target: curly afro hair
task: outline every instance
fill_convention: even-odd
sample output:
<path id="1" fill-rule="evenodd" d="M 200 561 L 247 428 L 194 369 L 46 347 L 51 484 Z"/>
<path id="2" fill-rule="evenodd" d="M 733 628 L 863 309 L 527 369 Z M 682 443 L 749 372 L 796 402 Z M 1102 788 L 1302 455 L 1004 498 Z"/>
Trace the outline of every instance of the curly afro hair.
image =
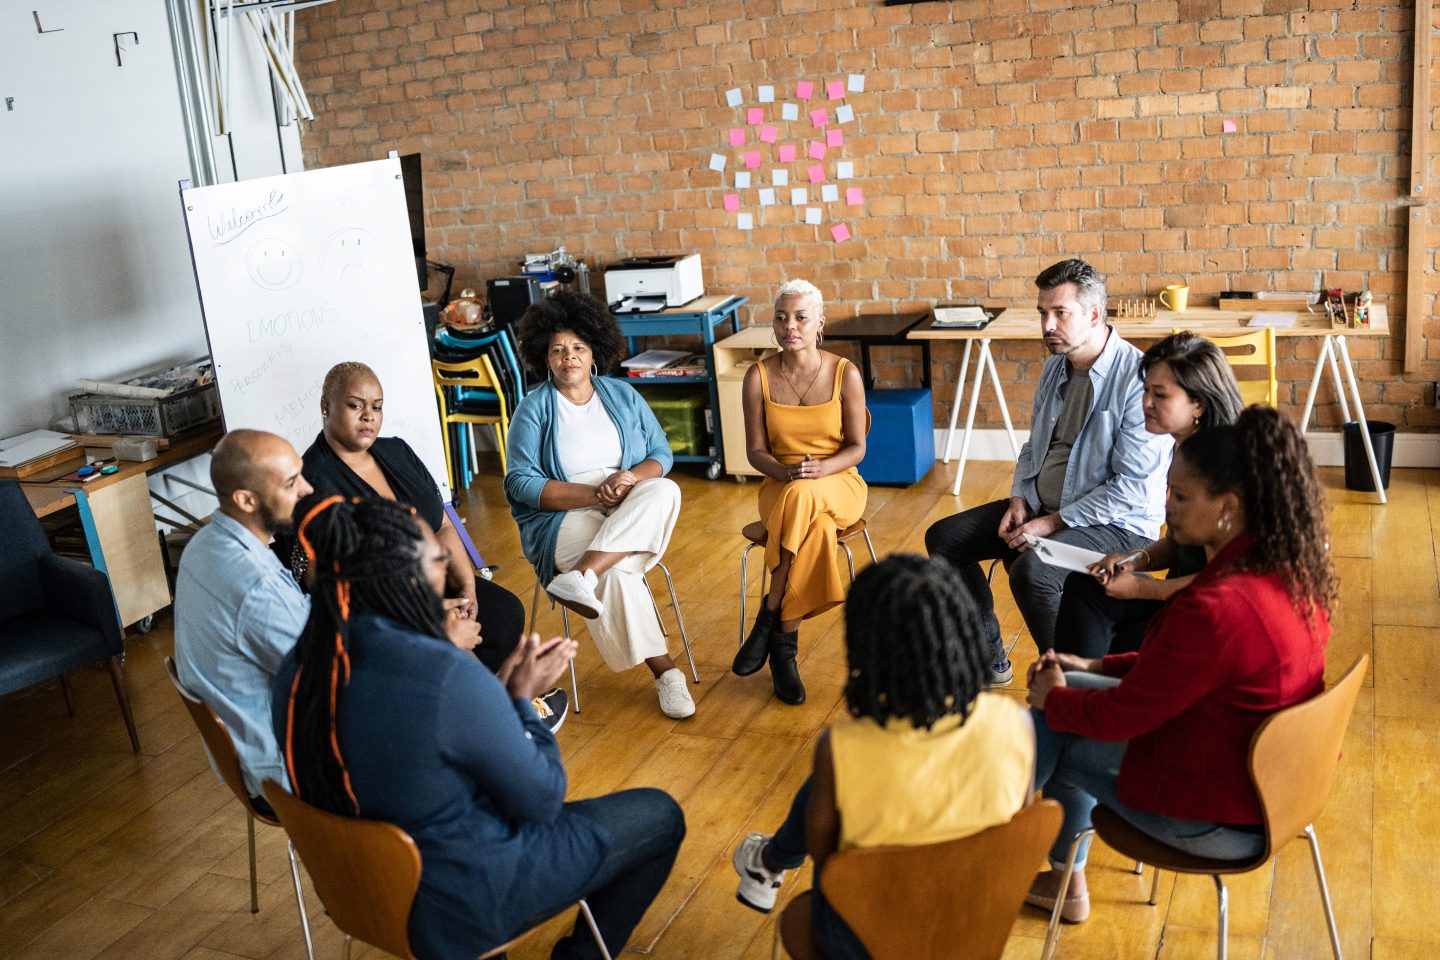
<path id="1" fill-rule="evenodd" d="M 531 374 L 542 381 L 548 378 L 547 356 L 551 339 L 556 333 L 571 331 L 590 346 L 596 366 L 601 374 L 607 373 L 623 358 L 626 344 L 618 323 L 601 300 L 563 290 L 528 307 L 517 323 L 517 331 L 522 361 Z"/>

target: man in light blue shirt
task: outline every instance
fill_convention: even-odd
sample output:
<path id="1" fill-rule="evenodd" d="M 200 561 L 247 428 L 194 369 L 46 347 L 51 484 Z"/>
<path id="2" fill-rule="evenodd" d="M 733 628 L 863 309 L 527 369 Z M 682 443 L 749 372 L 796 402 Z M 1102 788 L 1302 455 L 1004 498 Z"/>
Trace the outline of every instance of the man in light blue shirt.
<path id="1" fill-rule="evenodd" d="M 1070 571 L 1048 565 L 1027 548 L 1025 536 L 1044 537 L 1103 553 L 1130 552 L 1157 538 L 1164 513 L 1165 468 L 1172 440 L 1145 431 L 1138 367 L 1142 352 L 1122 339 L 1107 323 L 1105 277 L 1084 261 L 1072 258 L 1049 267 L 1036 278 L 1037 302 L 1045 344 L 1049 352 L 1035 396 L 1029 438 L 1020 452 L 1009 499 L 992 502 L 934 523 L 926 532 L 927 551 L 954 563 L 979 604 L 991 644 L 991 685 L 1008 685 L 1013 672 L 1001 639 L 989 584 L 979 563 L 993 559 L 1005 560 L 1015 601 L 1040 652 L 1053 647 L 1063 583 Z"/>
<path id="2" fill-rule="evenodd" d="M 275 434 L 238 429 L 226 435 L 216 447 L 210 467 L 211 480 L 220 503 L 210 520 L 192 539 L 183 553 L 177 578 L 175 602 L 175 658 L 180 681 L 186 690 L 209 705 L 226 724 L 236 748 L 248 792 L 264 806 L 261 784 L 268 778 L 283 785 L 289 782 L 273 731 L 270 689 L 273 676 L 304 630 L 311 603 L 268 545 L 278 531 L 289 529 L 296 503 L 313 489 L 302 475 L 303 462 L 290 443 Z"/>

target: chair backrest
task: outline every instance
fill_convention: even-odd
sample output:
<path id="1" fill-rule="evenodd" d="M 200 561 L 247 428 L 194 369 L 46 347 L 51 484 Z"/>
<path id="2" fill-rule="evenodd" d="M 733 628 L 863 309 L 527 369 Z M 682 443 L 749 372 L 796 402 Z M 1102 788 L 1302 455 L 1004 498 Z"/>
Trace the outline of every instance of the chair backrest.
<path id="1" fill-rule="evenodd" d="M 393 824 L 330 813 L 319 809 L 290 794 L 273 781 L 266 781 L 263 790 L 306 868 L 329 916 L 343 933 L 402 958 L 413 960 L 408 934 L 408 920 L 421 875 L 421 858 L 417 847 L 408 833 Z"/>
<path id="2" fill-rule="evenodd" d="M 1278 407 L 1278 385 L 1276 371 L 1275 328 L 1267 327 L 1248 334 L 1226 337 L 1206 337 L 1220 348 L 1235 375 L 1240 396 L 1245 405 L 1262 404 Z"/>
<path id="3" fill-rule="evenodd" d="M 835 854 L 824 864 L 820 884 L 827 899 L 874 957 L 903 957 L 907 960 L 992 960 L 1001 956 L 1028 889 L 1060 829 L 1061 807 L 1054 800 L 1044 800 L 1023 808 L 1010 821 L 962 839 L 922 846 L 861 848 Z"/>
<path id="4" fill-rule="evenodd" d="M 1269 845 L 1267 859 L 1317 819 L 1328 797 L 1337 769 L 1341 746 L 1368 664 L 1368 655 L 1361 655 L 1338 682 L 1313 698 L 1272 714 L 1258 729 L 1251 743 L 1249 768 L 1261 800 Z"/>
<path id="5" fill-rule="evenodd" d="M 165 662 L 170 679 L 201 735 L 203 741 L 222 779 L 244 808 L 257 818 L 272 824 L 276 823 L 274 818 L 257 811 L 253 805 L 244 780 L 236 749 L 225 722 L 205 703 L 189 692 L 180 681 L 174 659 L 167 655 Z"/>
<path id="6" fill-rule="evenodd" d="M 465 360 L 446 360 L 432 357 L 432 372 L 437 389 L 441 387 L 454 387 L 470 389 L 487 389 L 495 392 L 501 419 L 504 423 L 509 421 L 508 407 L 503 386 L 488 355 L 480 354 Z"/>
<path id="7" fill-rule="evenodd" d="M 43 595 L 38 564 L 39 559 L 53 552 L 41 525 L 18 483 L 12 479 L 0 480 L 0 621 L 38 610 L 43 605 Z"/>

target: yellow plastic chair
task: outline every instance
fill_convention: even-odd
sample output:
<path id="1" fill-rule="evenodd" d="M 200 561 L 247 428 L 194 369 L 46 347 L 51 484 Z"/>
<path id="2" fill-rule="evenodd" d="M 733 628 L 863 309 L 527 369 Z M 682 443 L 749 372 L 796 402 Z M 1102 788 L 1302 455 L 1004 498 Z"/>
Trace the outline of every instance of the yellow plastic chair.
<path id="1" fill-rule="evenodd" d="M 432 360 L 432 371 L 440 413 L 447 469 L 452 477 L 456 477 L 448 427 L 455 424 L 482 424 L 494 426 L 500 455 L 502 474 L 506 471 L 506 446 L 510 416 L 502 384 L 488 356 L 483 354 L 463 361 Z M 494 394 L 498 413 L 466 412 L 464 403 L 454 402 L 446 388 L 491 390 Z"/>
<path id="2" fill-rule="evenodd" d="M 1276 373 L 1276 344 L 1274 328 L 1267 327 L 1253 333 L 1228 337 L 1205 337 L 1222 350 L 1235 375 L 1241 398 L 1245 405 L 1264 404 L 1274 408 L 1278 407 L 1278 387 Z M 1183 332 L 1173 328 L 1172 333 Z"/>

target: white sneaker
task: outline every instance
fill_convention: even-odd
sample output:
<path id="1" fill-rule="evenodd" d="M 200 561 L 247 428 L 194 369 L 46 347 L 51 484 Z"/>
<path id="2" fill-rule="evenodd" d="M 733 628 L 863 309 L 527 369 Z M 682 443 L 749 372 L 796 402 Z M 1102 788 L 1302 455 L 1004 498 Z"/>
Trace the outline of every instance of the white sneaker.
<path id="1" fill-rule="evenodd" d="M 695 705 L 688 688 L 684 674 L 677 668 L 671 668 L 655 679 L 655 685 L 659 698 L 662 714 L 673 719 L 683 719 L 692 716 L 696 711 Z"/>
<path id="2" fill-rule="evenodd" d="M 572 571 L 558 575 L 546 587 L 546 593 L 555 601 L 576 612 L 586 619 L 595 620 L 603 615 L 604 607 L 593 592 L 598 581 L 593 571 L 583 571 Z"/>
<path id="3" fill-rule="evenodd" d="M 736 893 L 737 899 L 743 904 L 763 913 L 770 913 L 775 905 L 780 887 L 785 877 L 785 871 L 774 872 L 765 867 L 760 853 L 771 837 L 758 833 L 750 833 L 735 850 L 732 859 L 733 866 L 741 878 Z"/>

